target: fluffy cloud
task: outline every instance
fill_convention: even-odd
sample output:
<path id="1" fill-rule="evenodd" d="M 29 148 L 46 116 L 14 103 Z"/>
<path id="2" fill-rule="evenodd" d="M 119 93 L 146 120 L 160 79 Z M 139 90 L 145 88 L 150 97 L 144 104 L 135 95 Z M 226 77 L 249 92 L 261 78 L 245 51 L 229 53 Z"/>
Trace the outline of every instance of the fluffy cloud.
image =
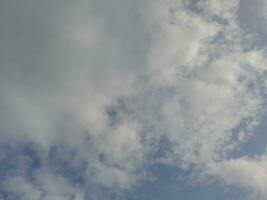
<path id="1" fill-rule="evenodd" d="M 49 1 L 42 3 L 25 0 L 21 3 L 4 1 L 1 6 L 6 10 L 0 23 L 3 28 L 1 39 L 5 45 L 1 48 L 0 91 L 2 113 L 0 117 L 1 132 L 0 137 L 3 143 L 13 143 L 34 144 L 42 167 L 35 169 L 33 165 L 33 181 L 25 171 L 4 179 L 4 190 L 15 193 L 23 199 L 85 199 L 85 191 L 92 192 L 93 197 L 100 188 L 107 188 L 119 192 L 127 190 L 146 177 L 146 167 L 155 163 L 160 162 L 182 169 L 194 169 L 202 175 L 211 176 L 223 183 L 236 186 L 249 191 L 259 199 L 264 199 L 265 183 L 265 157 L 231 159 L 231 153 L 237 149 L 252 135 L 262 113 L 266 88 L 264 82 L 266 61 L 263 51 L 246 46 L 246 35 L 239 26 L 237 15 L 239 2 L 235 0 L 223 1 L 202 0 L 197 3 L 181 1 L 123 1 L 115 0 L 107 2 L 94 0 L 86 1 Z M 166 139 L 169 145 L 167 155 L 157 155 L 162 138 Z M 73 174 L 84 178 L 78 185 Z M 259 174 L 250 174 L 255 169 Z"/>
<path id="2" fill-rule="evenodd" d="M 266 171 L 267 173 L 266 162 L 266 154 L 259 157 L 253 158 L 242 157 L 237 159 L 232 159 L 220 162 L 213 165 L 209 169 L 209 175 L 212 175 L 223 184 L 228 187 L 237 187 L 245 190 L 249 194 L 248 199 L 266 199 L 267 176 Z"/>
<path id="3" fill-rule="evenodd" d="M 52 174 L 44 170 L 37 173 L 36 177 L 36 184 L 26 180 L 22 177 L 18 176 L 19 177 L 10 178 L 6 181 L 4 186 L 6 187 L 8 192 L 16 193 L 20 199 L 25 200 L 46 200 L 51 199 L 56 200 L 63 199 L 84 200 L 85 197 L 82 191 L 76 188 L 67 181 L 62 177 L 57 174 Z"/>

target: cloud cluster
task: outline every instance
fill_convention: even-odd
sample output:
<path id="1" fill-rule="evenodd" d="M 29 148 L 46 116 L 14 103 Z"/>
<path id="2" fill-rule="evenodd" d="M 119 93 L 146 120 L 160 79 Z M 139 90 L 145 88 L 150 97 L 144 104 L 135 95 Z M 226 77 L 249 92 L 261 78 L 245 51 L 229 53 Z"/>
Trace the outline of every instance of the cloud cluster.
<path id="1" fill-rule="evenodd" d="M 34 184 L 24 178 L 19 176 L 10 178 L 6 181 L 4 186 L 8 192 L 12 192 L 16 194 L 17 198 L 24 200 L 61 200 L 69 199 L 78 200 L 84 200 L 85 198 L 84 193 L 79 189 L 72 185 L 62 177 L 56 174 L 52 174 L 43 170 L 36 175 L 36 179 Z"/>
<path id="2" fill-rule="evenodd" d="M 16 168 L 14 174 L 4 178 L 0 188 L 7 195 L 14 195 L 26 200 L 66 199 L 79 200 L 90 198 L 100 199 L 98 191 L 104 188 L 117 194 L 130 189 L 145 178 L 147 166 L 163 163 L 184 170 L 192 169 L 196 179 L 203 176 L 208 177 L 224 185 L 238 187 L 249 193 L 248 198 L 264 199 L 266 195 L 266 156 L 233 158 L 232 153 L 238 150 L 243 143 L 250 138 L 264 111 L 266 86 L 264 81 L 266 61 L 264 52 L 252 46 L 248 47 L 247 36 L 238 23 L 239 0 L 218 1 L 206 0 L 193 1 L 171 0 L 122 1 L 118 0 L 106 1 L 99 0 L 79 1 L 57 1 L 36 2 L 32 0 L 25 0 L 18 2 L 12 0 L 0 2 L 3 16 L 0 20 L 0 41 L 4 44 L 0 51 L 0 96 L 1 100 L 0 131 L 1 146 L 10 145 L 4 152 L 2 157 L 14 148 L 13 144 L 32 145 L 39 164 L 26 164 Z M 163 153 L 159 153 L 163 139 L 169 148 Z M 18 155 L 17 161 L 24 156 L 25 152 Z"/>

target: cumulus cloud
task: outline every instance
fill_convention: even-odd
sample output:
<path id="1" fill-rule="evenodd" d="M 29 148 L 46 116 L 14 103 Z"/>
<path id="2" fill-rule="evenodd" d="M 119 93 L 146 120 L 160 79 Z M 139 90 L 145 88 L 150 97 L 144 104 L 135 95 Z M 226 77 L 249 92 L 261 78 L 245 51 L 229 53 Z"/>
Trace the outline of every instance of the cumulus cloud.
<path id="1" fill-rule="evenodd" d="M 16 177 L 10 178 L 6 181 L 4 186 L 6 187 L 8 192 L 15 193 L 20 199 L 25 200 L 46 200 L 51 199 L 55 200 L 64 199 L 84 200 L 85 198 L 83 192 L 76 188 L 67 181 L 62 177 L 57 174 L 52 174 L 43 170 L 36 174 L 36 182 L 35 184 L 31 182 L 20 176 Z"/>
<path id="2" fill-rule="evenodd" d="M 215 164 L 211 166 L 208 173 L 215 176 L 217 180 L 221 181 L 225 186 L 229 187 L 234 186 L 245 190 L 248 194 L 248 199 L 266 199 L 266 186 L 267 181 L 266 172 L 266 155 L 261 155 L 263 156 L 253 158 L 243 157 L 236 159 L 232 159 L 220 162 Z"/>
<path id="3" fill-rule="evenodd" d="M 3 144 L 17 143 L 26 146 L 30 144 L 34 146 L 40 166 L 23 167 L 12 176 L 4 178 L 3 190 L 19 196 L 23 199 L 68 199 L 83 200 L 88 196 L 99 199 L 98 191 L 104 188 L 120 194 L 128 190 L 146 178 L 147 167 L 159 163 L 163 163 L 181 170 L 192 170 L 193 175 L 211 177 L 228 186 L 234 185 L 249 192 L 248 198 L 264 199 L 266 168 L 264 155 L 256 159 L 248 157 L 232 158 L 231 154 L 253 135 L 253 129 L 257 126 L 264 111 L 266 87 L 264 82 L 266 61 L 264 51 L 247 45 L 247 36 L 238 23 L 239 1 L 235 0 L 223 1 L 202 0 L 198 1 L 124 1 L 114 0 L 106 2 L 97 0 L 71 2 L 58 0 L 54 1 L 38 2 L 24 0 L 20 2 L 12 1 L 4 1 L 0 3 L 3 16 L 0 20 L 1 34 L 0 41 L 4 44 L 1 48 L 0 86 L 1 108 L 0 123 L 1 129 L 0 138 Z M 168 143 L 168 152 L 163 155 L 157 154 L 163 137 Z M 258 174 L 251 174 L 255 169 Z"/>

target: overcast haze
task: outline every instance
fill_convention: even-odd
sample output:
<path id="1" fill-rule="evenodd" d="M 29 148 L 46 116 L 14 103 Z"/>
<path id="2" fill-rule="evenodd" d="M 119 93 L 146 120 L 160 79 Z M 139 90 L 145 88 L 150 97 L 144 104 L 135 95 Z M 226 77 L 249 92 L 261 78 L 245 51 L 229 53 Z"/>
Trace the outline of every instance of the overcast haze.
<path id="1" fill-rule="evenodd" d="M 267 89 L 267 0 L 66 0 L 0 0 L 0 200 L 215 200 L 267 200 L 267 115 L 266 111 Z"/>

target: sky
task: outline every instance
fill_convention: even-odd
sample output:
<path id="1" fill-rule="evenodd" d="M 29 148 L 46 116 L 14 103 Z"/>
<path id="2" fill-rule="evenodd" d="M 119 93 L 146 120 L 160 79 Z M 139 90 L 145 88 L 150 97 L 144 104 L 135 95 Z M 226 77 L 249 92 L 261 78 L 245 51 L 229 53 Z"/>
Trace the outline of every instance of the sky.
<path id="1" fill-rule="evenodd" d="M 0 187 L 0 200 L 187 200 L 267 200 L 267 195 L 267 47 L 267 0 L 82 0 L 0 0 Z"/>

